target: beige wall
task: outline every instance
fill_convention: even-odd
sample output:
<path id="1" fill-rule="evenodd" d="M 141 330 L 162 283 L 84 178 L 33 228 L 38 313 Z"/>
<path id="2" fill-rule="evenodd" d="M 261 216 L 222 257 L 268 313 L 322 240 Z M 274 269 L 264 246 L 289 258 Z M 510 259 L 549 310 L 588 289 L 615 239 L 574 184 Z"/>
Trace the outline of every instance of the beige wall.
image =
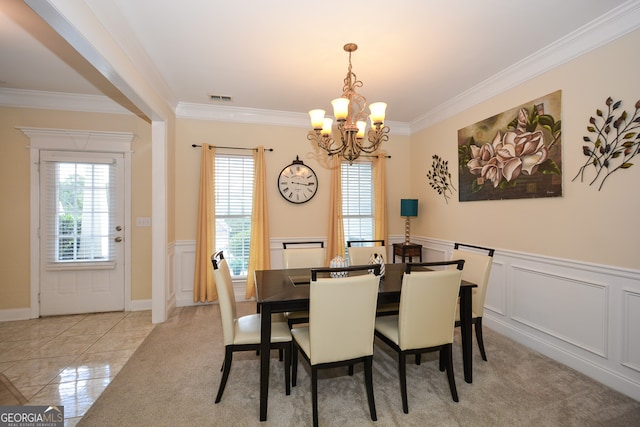
<path id="1" fill-rule="evenodd" d="M 605 109 L 605 100 L 610 96 L 623 102 L 623 108 L 633 114 L 635 102 L 640 100 L 639 56 L 640 30 L 631 34 L 480 104 L 456 116 L 412 136 L 411 141 L 412 154 L 411 159 L 412 193 L 420 199 L 421 215 L 412 225 L 414 234 L 452 241 L 460 241 L 549 256 L 636 269 L 640 268 L 638 245 L 640 237 L 640 156 L 636 157 L 631 168 L 613 173 L 602 189 L 572 180 L 586 159 L 582 152 L 583 141 L 589 118 L 599 109 Z M 457 152 L 457 133 L 459 129 L 559 89 L 562 90 L 563 166 L 563 197 L 519 200 L 459 202 L 457 191 L 448 203 L 428 186 L 425 175 L 430 168 L 432 155 L 437 154 L 449 161 L 454 184 L 458 189 Z"/>
<path id="2" fill-rule="evenodd" d="M 132 145 L 134 152 L 132 156 L 132 224 L 135 225 L 135 217 L 151 216 L 151 188 L 150 128 L 148 123 L 132 115 L 101 114 L 0 107 L 0 193 L 3 201 L 0 207 L 0 234 L 2 241 L 0 248 L 0 310 L 30 307 L 30 249 L 29 244 L 30 190 L 29 139 L 17 127 L 30 127 L 130 132 L 136 135 Z M 134 226 L 132 233 L 132 300 L 145 300 L 151 298 L 151 228 L 138 228 Z"/>
<path id="3" fill-rule="evenodd" d="M 637 77 L 640 61 L 636 47 L 640 42 L 640 31 L 624 37 L 410 137 L 393 135 L 384 147 L 392 157 L 387 164 L 389 235 L 404 235 L 404 221 L 399 215 L 399 199 L 406 197 L 420 198 L 420 216 L 412 221 L 412 236 L 476 243 L 503 249 L 636 269 L 640 268 L 637 246 L 640 235 L 640 200 L 637 187 L 640 182 L 640 164 L 613 174 L 602 189 L 572 180 L 584 160 L 581 147 L 588 119 L 609 95 L 621 101 L 629 111 L 640 97 L 640 82 Z M 329 171 L 323 164 L 324 156 L 306 140 L 306 128 L 179 119 L 168 124 L 167 241 L 195 240 L 198 181 L 200 154 L 191 144 L 207 143 L 243 147 L 263 146 L 276 149 L 266 155 L 271 238 L 326 237 Z M 458 203 L 456 192 L 448 204 L 429 187 L 426 176 L 434 153 L 444 157 L 453 166 L 457 164 L 457 130 L 505 110 L 558 90 L 562 90 L 563 152 L 563 198 L 468 202 Z M 151 216 L 151 126 L 141 119 L 130 115 L 99 114 L 0 107 L 0 191 L 3 201 L 0 211 L 1 246 L 0 251 L 0 309 L 26 308 L 30 303 L 29 250 L 29 162 L 28 139 L 15 126 L 134 132 L 136 136 L 132 164 L 132 219 Z M 293 205 L 283 200 L 277 192 L 276 178 L 281 169 L 298 155 L 319 174 L 319 193 L 307 204 Z M 151 299 L 151 228 L 132 229 L 132 300 Z M 457 167 L 451 167 L 454 184 L 457 188 Z"/>
<path id="4" fill-rule="evenodd" d="M 275 150 L 266 154 L 267 169 L 266 174 L 268 194 L 270 229 L 271 239 L 309 237 L 326 238 L 327 232 L 330 170 L 326 168 L 327 155 L 315 151 L 310 141 L 306 139 L 306 128 L 214 122 L 210 121 L 179 119 L 177 126 L 176 171 L 176 240 L 195 240 L 200 162 L 200 149 L 192 148 L 192 144 L 207 143 L 220 146 L 247 147 L 263 146 Z M 406 166 L 409 162 L 409 137 L 392 135 L 384 147 L 391 157 L 387 162 L 387 185 L 389 204 L 390 234 L 403 234 L 403 223 L 399 215 L 399 198 L 409 196 L 409 171 Z M 277 189 L 277 177 L 281 170 L 297 156 L 315 171 L 319 178 L 318 192 L 310 202 L 298 205 L 287 202 L 280 195 Z"/>

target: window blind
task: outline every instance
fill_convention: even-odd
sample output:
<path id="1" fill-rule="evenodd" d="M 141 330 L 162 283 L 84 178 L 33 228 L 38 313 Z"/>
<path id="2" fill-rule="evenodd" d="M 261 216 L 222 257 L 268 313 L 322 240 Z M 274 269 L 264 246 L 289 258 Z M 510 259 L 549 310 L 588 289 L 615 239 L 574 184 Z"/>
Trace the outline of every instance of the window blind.
<path id="1" fill-rule="evenodd" d="M 346 241 L 353 240 L 369 240 L 373 239 L 374 227 L 374 208 L 373 185 L 373 171 L 371 162 L 360 162 L 350 165 L 346 162 L 341 164 L 342 196 L 342 205 L 344 229 L 344 233 Z"/>
<path id="2" fill-rule="evenodd" d="M 254 161 L 252 156 L 216 154 L 215 163 L 215 206 L 216 228 L 216 250 L 223 250 L 233 276 L 247 275 L 249 254 L 254 178 Z"/>
<path id="3" fill-rule="evenodd" d="M 44 200 L 45 213 L 41 227 L 41 237 L 46 248 L 46 259 L 50 264 L 67 265 L 80 263 L 111 262 L 115 261 L 115 248 L 114 240 L 117 214 L 117 205 L 114 194 L 116 182 L 116 166 L 113 160 L 103 160 L 89 162 L 42 161 L 40 170 Z"/>

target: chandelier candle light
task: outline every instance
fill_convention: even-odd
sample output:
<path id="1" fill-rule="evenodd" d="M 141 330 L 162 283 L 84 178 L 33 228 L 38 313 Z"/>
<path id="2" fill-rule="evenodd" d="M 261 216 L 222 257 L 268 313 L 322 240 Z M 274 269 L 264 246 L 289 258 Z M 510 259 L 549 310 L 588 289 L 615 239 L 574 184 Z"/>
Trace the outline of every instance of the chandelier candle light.
<path id="1" fill-rule="evenodd" d="M 406 217 L 405 226 L 405 240 L 404 244 L 406 245 L 410 244 L 410 217 L 417 217 L 418 213 L 418 199 L 401 199 L 401 216 Z"/>
<path id="2" fill-rule="evenodd" d="M 330 155 L 340 154 L 351 165 L 362 153 L 372 153 L 379 147 L 381 143 L 388 140 L 389 127 L 384 125 L 386 103 L 382 102 L 373 103 L 369 106 L 370 112 L 369 118 L 372 128 L 366 133 L 367 119 L 365 112 L 367 101 L 365 97 L 356 92 L 356 88 L 364 86 L 362 81 L 357 80 L 356 74 L 352 72 L 351 53 L 357 50 L 357 45 L 353 43 L 344 44 L 344 50 L 349 53 L 349 60 L 348 71 L 344 81 L 343 92 L 340 98 L 334 99 L 332 103 L 338 130 L 340 134 L 340 142 L 336 142 L 332 135 L 333 119 L 325 117 L 325 110 L 317 109 L 309 111 L 313 130 L 309 131 L 307 137 L 311 141 L 315 142 Z"/>

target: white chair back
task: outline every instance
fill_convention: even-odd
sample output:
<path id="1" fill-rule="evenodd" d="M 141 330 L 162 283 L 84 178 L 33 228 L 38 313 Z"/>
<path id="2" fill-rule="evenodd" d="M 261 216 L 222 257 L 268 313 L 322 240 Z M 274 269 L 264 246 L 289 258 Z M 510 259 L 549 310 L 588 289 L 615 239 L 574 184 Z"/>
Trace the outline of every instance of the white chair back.
<path id="1" fill-rule="evenodd" d="M 485 299 L 493 258 L 490 256 L 473 252 L 453 249 L 452 259 L 465 259 L 464 268 L 462 274 L 462 279 L 477 285 L 477 288 L 473 288 L 472 293 L 472 310 L 475 317 L 483 317 Z"/>
<path id="2" fill-rule="evenodd" d="M 457 303 L 461 279 L 463 271 L 455 269 L 434 271 L 414 271 L 403 276 L 398 322 L 398 345 L 402 350 L 424 348 L 428 348 L 453 342 L 453 336 Z"/>
<path id="3" fill-rule="evenodd" d="M 231 275 L 229 269 L 226 259 L 222 259 L 217 261 L 217 268 L 214 268 L 214 278 L 217 291 L 222 323 L 224 346 L 233 344 L 235 336 L 235 320 L 237 317 L 236 305 Z"/>
<path id="4" fill-rule="evenodd" d="M 338 278 L 320 278 L 310 283 L 309 337 L 310 341 L 310 358 L 312 365 L 352 359 L 373 354 L 374 333 L 378 288 L 380 277 L 372 274 Z"/>
<path id="5" fill-rule="evenodd" d="M 317 248 L 291 248 L 283 249 L 283 268 L 287 269 L 298 268 L 307 268 L 324 267 L 326 264 L 326 249 L 319 247 Z"/>
<path id="6" fill-rule="evenodd" d="M 360 247 L 352 246 L 348 248 L 348 252 L 349 260 L 350 265 L 362 265 L 369 264 L 370 256 L 374 254 L 382 255 L 383 259 L 386 263 L 388 262 L 387 251 L 386 246 L 364 246 Z"/>

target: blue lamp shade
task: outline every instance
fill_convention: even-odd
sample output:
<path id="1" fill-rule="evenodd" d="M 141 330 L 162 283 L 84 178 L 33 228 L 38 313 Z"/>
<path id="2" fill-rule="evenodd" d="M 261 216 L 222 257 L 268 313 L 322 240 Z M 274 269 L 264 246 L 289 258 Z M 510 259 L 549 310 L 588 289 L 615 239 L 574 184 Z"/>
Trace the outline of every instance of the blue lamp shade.
<path id="1" fill-rule="evenodd" d="M 414 217 L 418 215 L 418 199 L 401 199 L 401 216 L 408 217 Z"/>

